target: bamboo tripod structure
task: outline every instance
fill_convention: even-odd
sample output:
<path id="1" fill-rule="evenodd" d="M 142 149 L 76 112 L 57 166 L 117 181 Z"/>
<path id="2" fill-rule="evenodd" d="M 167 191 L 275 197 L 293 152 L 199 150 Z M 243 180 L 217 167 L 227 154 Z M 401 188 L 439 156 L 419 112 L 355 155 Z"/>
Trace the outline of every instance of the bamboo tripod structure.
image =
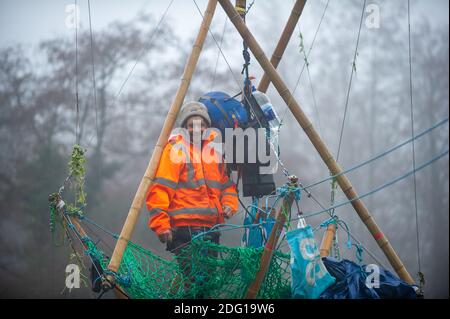
<path id="1" fill-rule="evenodd" d="M 336 161 L 294 98 L 282 79 L 257 42 L 234 7 L 229 0 L 209 0 L 199 32 L 182 77 L 181 83 L 167 116 L 163 128 L 153 152 L 151 159 L 134 198 L 126 220 L 116 245 L 108 268 L 113 272 L 117 272 L 125 250 L 134 230 L 140 211 L 144 204 L 146 192 L 154 177 L 163 150 L 182 104 L 195 68 L 218 1 L 263 69 L 268 79 L 274 86 L 287 105 L 326 165 L 333 175 L 340 175 L 335 178 L 346 196 L 351 202 L 354 209 L 368 229 L 400 278 L 413 285 L 414 281 L 406 269 L 404 265 L 364 204 L 358 197 L 358 195 L 347 177 L 342 174 L 343 170 Z M 281 55 L 275 53 L 273 60 L 281 59 Z M 286 38 L 286 44 L 290 37 L 284 30 L 283 34 Z M 268 84 L 261 85 L 262 89 Z"/>

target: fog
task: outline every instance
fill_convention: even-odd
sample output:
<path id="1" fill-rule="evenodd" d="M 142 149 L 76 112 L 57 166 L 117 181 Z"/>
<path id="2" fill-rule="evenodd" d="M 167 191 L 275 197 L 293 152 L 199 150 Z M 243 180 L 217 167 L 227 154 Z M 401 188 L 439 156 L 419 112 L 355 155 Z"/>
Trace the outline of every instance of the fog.
<path id="1" fill-rule="evenodd" d="M 0 296 L 6 298 L 95 298 L 89 287 L 67 291 L 65 287 L 65 267 L 70 262 L 71 248 L 66 244 L 61 246 L 61 233 L 57 231 L 53 239 L 49 226 L 48 195 L 58 191 L 68 174 L 67 164 L 78 133 L 81 146 L 87 149 L 87 216 L 115 234 L 120 232 L 130 205 L 147 165 L 177 88 L 202 18 L 192 1 L 175 1 L 162 23 L 158 24 L 170 2 L 138 1 L 127 4 L 112 2 L 109 11 L 105 1 L 92 1 L 92 49 L 86 2 L 80 1 L 81 24 L 75 41 L 75 29 L 64 27 L 65 1 L 43 1 L 42 15 L 26 16 L 19 22 L 6 17 L 16 11 L 32 12 L 35 7 L 26 2 L 6 1 L 1 4 L 2 25 L 0 35 L 0 263 Z M 343 169 L 349 169 L 411 138 L 411 100 L 413 105 L 414 135 L 419 134 L 449 116 L 449 64 L 448 1 L 411 0 L 411 49 L 412 97 L 410 93 L 410 76 L 407 1 L 367 1 L 380 9 L 379 25 L 370 28 L 369 13 L 365 11 L 355 60 L 355 52 L 363 1 L 352 0 L 328 1 L 308 1 L 278 70 L 289 88 L 335 157 L 339 151 L 339 163 Z M 425 298 L 448 298 L 449 220 L 448 155 L 416 172 L 417 194 L 415 199 L 413 174 L 363 199 L 374 218 L 415 280 L 419 269 L 425 276 Z M 205 92 L 219 90 L 233 95 L 241 90 L 242 41 L 219 5 L 211 29 L 214 36 L 208 35 L 185 101 L 196 100 Z M 330 176 L 327 168 L 275 89 L 271 84 L 268 93 L 278 114 L 283 120 L 279 140 L 281 160 L 290 173 L 296 175 L 305 186 Z M 392 153 L 347 174 L 359 194 L 365 194 L 413 170 L 413 144 L 409 143 Z M 267 55 L 271 56 L 294 2 L 256 0 L 247 17 L 247 24 Z M 416 168 L 449 149 L 448 122 L 414 141 Z M 352 234 L 389 270 L 389 263 L 351 206 L 344 205 L 335 212 L 348 226 Z M 147 225 L 148 215 L 143 208 L 133 236 L 133 241 L 166 258 L 170 256 Z M 330 181 L 311 188 L 312 198 L 303 195 L 299 205 L 305 215 L 330 206 Z M 115 241 L 105 233 L 93 227 L 86 229 L 105 252 L 111 255 Z M 342 256 L 355 261 L 355 248 L 346 248 L 347 235 L 344 230 L 338 230 Z M 242 231 L 223 232 L 222 244 L 239 247 Z M 250 70 L 257 84 L 264 73 L 252 55 Z M 307 220 L 315 227 L 328 218 L 322 213 Z M 244 214 L 241 206 L 239 213 L 228 222 L 241 225 Z M 276 174 L 277 187 L 287 182 L 280 169 Z M 368 253 L 363 252 L 364 263 L 377 263 Z M 339 189 L 335 203 L 345 202 L 346 198 Z M 319 243 L 324 230 L 319 228 L 315 237 Z M 301 48 L 300 31 L 308 64 L 304 67 L 305 55 Z M 201 11 L 205 9 L 207 1 L 197 1 Z M 95 68 L 95 89 L 93 83 L 93 64 Z M 221 45 L 223 57 L 216 46 Z"/>

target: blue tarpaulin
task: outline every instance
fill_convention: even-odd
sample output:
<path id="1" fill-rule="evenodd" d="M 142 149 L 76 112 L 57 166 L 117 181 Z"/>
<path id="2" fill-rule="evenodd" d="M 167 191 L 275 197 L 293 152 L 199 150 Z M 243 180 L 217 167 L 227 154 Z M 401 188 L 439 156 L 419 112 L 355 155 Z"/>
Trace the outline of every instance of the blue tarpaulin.
<path id="1" fill-rule="evenodd" d="M 417 298 L 415 291 L 413 286 L 400 279 L 387 270 L 376 265 L 360 265 L 348 260 L 339 261 L 333 258 L 327 257 L 322 259 L 325 266 L 330 274 L 336 279 L 336 283 L 328 288 L 320 295 L 319 299 L 413 299 Z"/>
<path id="2" fill-rule="evenodd" d="M 303 298 L 314 299 L 319 297 L 325 289 L 334 283 L 335 279 L 329 274 L 322 261 L 316 244 L 311 226 L 308 225 L 304 228 L 300 228 L 286 233 L 286 238 L 291 250 L 292 289 L 292 294 L 293 298 Z"/>

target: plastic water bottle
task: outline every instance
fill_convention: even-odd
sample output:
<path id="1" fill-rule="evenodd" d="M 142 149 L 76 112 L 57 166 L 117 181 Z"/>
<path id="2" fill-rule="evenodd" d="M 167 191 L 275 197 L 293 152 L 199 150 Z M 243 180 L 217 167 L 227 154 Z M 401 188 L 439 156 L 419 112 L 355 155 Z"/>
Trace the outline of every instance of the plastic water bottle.
<path id="1" fill-rule="evenodd" d="M 265 116 L 268 121 L 271 128 L 274 132 L 277 132 L 279 128 L 280 124 L 279 118 L 278 117 L 271 103 L 267 103 L 261 107 L 262 110 Z"/>
<path id="2" fill-rule="evenodd" d="M 273 147 L 273 151 L 275 151 L 278 155 L 278 131 L 280 126 L 280 122 L 278 117 L 274 109 L 270 100 L 267 95 L 262 92 L 258 91 L 251 92 L 252 93 L 256 101 L 261 108 L 262 111 L 269 124 L 270 128 L 270 133 L 269 140 Z"/>
<path id="3" fill-rule="evenodd" d="M 300 217 L 302 218 L 299 218 L 297 226 L 298 229 L 302 229 L 307 227 L 307 224 L 304 218 Z"/>
<path id="4" fill-rule="evenodd" d="M 253 91 L 252 94 L 263 112 L 266 118 L 269 123 L 271 129 L 276 132 L 280 126 L 280 122 L 278 117 L 275 111 L 269 98 L 265 93 L 258 91 Z"/>

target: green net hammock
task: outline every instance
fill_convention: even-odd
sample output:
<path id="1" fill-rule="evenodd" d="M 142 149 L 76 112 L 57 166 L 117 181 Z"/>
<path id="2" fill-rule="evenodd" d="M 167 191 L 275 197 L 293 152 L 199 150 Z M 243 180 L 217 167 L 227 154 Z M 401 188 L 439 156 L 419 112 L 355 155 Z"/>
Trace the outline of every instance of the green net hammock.
<path id="1" fill-rule="evenodd" d="M 146 299 L 211 298 L 217 299 L 228 298 L 233 299 L 244 298 L 248 287 L 254 279 L 259 267 L 263 248 L 226 247 L 196 238 L 171 261 L 166 260 L 143 248 L 131 242 L 129 243 L 125 252 L 118 272 L 115 276 L 117 281 L 131 298 Z M 289 255 L 276 251 L 273 256 L 269 270 L 261 286 L 258 297 L 266 299 L 291 298 Z M 103 252 L 98 249 L 91 240 L 87 240 L 87 254 L 99 261 L 103 270 L 107 272 L 108 259 Z"/>

